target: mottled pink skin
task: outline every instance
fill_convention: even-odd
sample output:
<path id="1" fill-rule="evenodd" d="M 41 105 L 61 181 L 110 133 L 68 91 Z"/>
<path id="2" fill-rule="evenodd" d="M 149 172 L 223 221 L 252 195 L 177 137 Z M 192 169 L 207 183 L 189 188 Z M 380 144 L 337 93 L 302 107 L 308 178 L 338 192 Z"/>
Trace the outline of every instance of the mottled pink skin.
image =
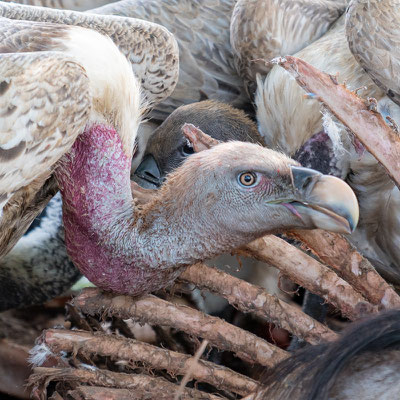
<path id="1" fill-rule="evenodd" d="M 252 191 L 257 192 L 263 195 L 269 195 L 272 193 L 273 189 L 273 184 L 272 180 L 268 178 L 263 175 L 261 175 L 260 180 L 258 184 L 252 188 L 249 188 L 249 191 Z"/>
<path id="2" fill-rule="evenodd" d="M 121 140 L 114 128 L 97 124 L 87 128 L 75 143 L 69 153 L 63 160 L 56 173 L 63 199 L 63 217 L 65 229 L 65 240 L 69 256 L 82 273 L 98 287 L 120 293 L 138 295 L 164 287 L 178 276 L 180 271 L 176 269 L 156 269 L 147 266 L 151 260 L 146 261 L 137 247 L 135 237 L 134 218 L 130 185 L 130 160 L 123 151 Z"/>

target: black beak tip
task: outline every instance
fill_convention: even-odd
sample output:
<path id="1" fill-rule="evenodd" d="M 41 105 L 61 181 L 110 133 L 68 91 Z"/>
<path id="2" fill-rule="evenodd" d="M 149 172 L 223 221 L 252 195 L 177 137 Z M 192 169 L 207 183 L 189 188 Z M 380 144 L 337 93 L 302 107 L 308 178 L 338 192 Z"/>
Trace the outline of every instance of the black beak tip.
<path id="1" fill-rule="evenodd" d="M 147 181 L 153 185 L 160 186 L 162 182 L 162 177 L 160 169 L 156 160 L 151 154 L 147 154 L 139 165 L 134 174 L 137 177 L 141 180 Z"/>

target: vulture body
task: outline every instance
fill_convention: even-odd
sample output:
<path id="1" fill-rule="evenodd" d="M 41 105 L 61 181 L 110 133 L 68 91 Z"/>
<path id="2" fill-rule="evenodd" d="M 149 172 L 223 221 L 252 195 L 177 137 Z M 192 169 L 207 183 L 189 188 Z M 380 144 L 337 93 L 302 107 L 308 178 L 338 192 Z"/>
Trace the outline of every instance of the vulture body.
<path id="1" fill-rule="evenodd" d="M 162 288 L 170 284 L 187 265 L 235 248 L 269 232 L 292 227 L 313 228 L 317 227 L 346 232 L 353 230 L 358 220 L 358 207 L 353 192 L 342 181 L 300 167 L 288 157 L 254 144 L 238 142 L 224 143 L 190 157 L 172 174 L 150 202 L 141 207 L 135 207 L 131 192 L 130 167 L 136 133 L 143 111 L 141 91 L 148 106 L 161 100 L 173 90 L 178 69 L 177 48 L 172 36 L 165 28 L 147 22 L 109 16 L 103 17 L 48 10 L 20 6 L 2 5 L 0 9 L 8 17 L 1 26 L 8 31 L 0 43 L 8 52 L 0 55 L 5 67 L 1 72 L 10 94 L 27 84 L 39 89 L 46 100 L 36 103 L 40 113 L 32 112 L 27 119 L 16 109 L 2 121 L 10 129 L 4 145 L 14 147 L 36 135 L 69 137 L 70 131 L 57 121 L 57 110 L 64 105 L 57 97 L 75 88 L 80 97 L 69 96 L 70 113 L 75 125 L 74 136 L 62 150 L 45 147 L 52 160 L 43 160 L 40 170 L 53 167 L 63 200 L 63 217 L 68 255 L 81 272 L 100 288 L 126 294 L 137 295 Z M 41 126 L 50 109 L 53 124 L 46 130 Z M 22 71 L 32 73 L 28 66 L 36 66 L 35 79 L 29 75 L 20 77 Z M 55 91 L 49 83 L 50 75 L 63 88 Z M 61 78 L 70 71 L 76 75 L 65 84 Z M 79 26 L 70 26 L 67 22 L 95 27 L 99 32 Z M 11 166 L 18 171 L 22 154 Z M 64 26 L 54 26 L 54 22 L 64 22 Z M 117 31 L 116 44 L 111 40 Z M 49 23 L 37 22 L 45 17 Z M 6 89 L 2 98 L 8 101 Z M 131 36 L 121 37 L 121 31 Z M 75 116 L 75 106 L 80 111 Z"/>
<path id="2" fill-rule="evenodd" d="M 72 31 L 85 37 L 86 32 L 95 40 L 104 38 L 105 44 L 118 53 L 111 45 L 107 35 L 115 41 L 131 62 L 132 67 L 146 84 L 141 87 L 149 106 L 168 96 L 177 80 L 178 64 L 176 43 L 168 31 L 154 24 L 126 18 L 87 15 L 70 11 L 64 11 L 0 3 L 0 16 L 11 18 L 2 20 L 0 36 L 1 41 L 3 90 L 0 107 L 3 107 L 2 130 L 3 149 L 11 146 L 10 155 L 3 164 L 5 182 L 1 206 L 5 206 L 0 231 L 0 256 L 5 254 L 12 248 L 57 189 L 54 178 L 49 178 L 56 161 L 66 152 L 89 119 L 92 106 L 89 94 L 91 89 L 87 77 L 73 57 L 66 56 L 67 50 L 63 42 L 63 34 L 67 35 Z M 103 75 L 95 73 L 97 79 L 107 81 L 106 67 L 113 68 L 110 59 L 106 60 Z M 50 79 L 50 87 L 35 78 L 43 73 Z M 59 94 L 64 96 L 65 105 L 59 109 L 55 99 Z M 40 130 L 27 140 L 23 136 L 30 129 Z M 155 53 L 160 55 L 160 63 L 151 60 Z M 135 55 L 130 44 L 138 39 Z M 59 65 L 52 62 L 53 56 L 49 51 L 54 52 L 54 59 L 60 59 Z M 66 63 L 67 74 L 63 75 L 62 61 Z M 29 25 L 28 20 L 38 21 L 38 25 Z M 52 37 L 53 27 L 61 30 Z M 50 92 L 54 90 L 56 95 L 50 96 L 42 86 Z M 4 144 L 8 137 L 14 137 L 9 144 Z M 22 91 L 19 84 L 29 85 Z M 57 81 L 53 81 L 57 74 L 61 74 Z M 25 115 L 27 119 L 19 119 L 19 115 Z M 92 72 L 99 65 L 92 65 Z M 24 124 L 28 125 L 28 130 L 24 131 Z M 40 36 L 41 28 L 45 39 Z M 41 20 L 50 21 L 41 24 Z M 76 81 L 76 86 L 69 84 Z"/>
<path id="3" fill-rule="evenodd" d="M 379 399 L 386 400 L 398 398 L 400 390 L 400 310 L 391 310 L 376 316 L 370 317 L 361 322 L 353 323 L 349 328 L 342 332 L 340 337 L 337 341 L 314 346 L 307 346 L 282 362 L 271 370 L 267 371 L 262 388 L 255 398 L 257 400 L 265 399 L 284 400 L 291 398 L 306 400 L 372 400 Z"/>
<path id="4" fill-rule="evenodd" d="M 151 114 L 152 117 L 162 121 L 179 106 L 208 99 L 218 100 L 240 108 L 248 108 L 250 100 L 245 92 L 243 82 L 237 73 L 234 64 L 229 32 L 230 22 L 235 0 L 228 0 L 123 0 L 89 11 L 97 14 L 118 15 L 151 21 L 166 27 L 169 31 L 173 33 L 178 43 L 180 64 L 179 79 L 175 89 L 171 96 L 155 107 Z"/>
<path id="5" fill-rule="evenodd" d="M 113 0 L 1 0 L 7 2 L 11 2 L 25 5 L 47 7 L 61 9 L 73 10 L 78 11 L 83 11 L 102 6 L 109 3 L 113 2 Z"/>
<path id="6" fill-rule="evenodd" d="M 332 0 L 303 0 L 299 1 L 285 0 L 239 0 L 235 5 L 231 20 L 230 31 L 230 39 L 234 55 L 235 65 L 239 74 L 245 81 L 246 87 L 250 87 L 250 92 L 255 89 L 256 74 L 260 73 L 266 75 L 271 68 L 265 62 L 283 54 L 293 54 L 322 36 L 346 9 L 347 1 L 343 0 L 338 1 Z"/>
<path id="7" fill-rule="evenodd" d="M 51 199 L 37 225 L 21 238 L 11 251 L 0 260 L 0 293 L 0 312 L 12 308 L 43 303 L 64 293 L 78 280 L 81 275 L 69 258 L 65 244 L 64 229 L 62 222 L 62 201 L 59 193 Z"/>
<path id="8" fill-rule="evenodd" d="M 255 98 L 259 130 L 268 147 L 282 151 L 292 156 L 296 154 L 303 164 L 317 168 L 318 152 L 323 154 L 324 173 L 333 174 L 347 181 L 355 191 L 360 204 L 361 216 L 359 227 L 349 239 L 368 257 L 385 277 L 394 283 L 400 283 L 400 261 L 397 249 L 400 243 L 400 219 L 395 217 L 400 199 L 400 193 L 373 156 L 369 153 L 343 128 L 335 124 L 327 113 L 322 113 L 319 103 L 315 100 L 305 98 L 303 90 L 281 67 L 274 67 L 265 78 L 257 76 L 257 90 Z M 346 38 L 345 23 L 345 16 L 341 16 L 324 36 L 300 50 L 295 55 L 321 70 L 334 76 L 341 82 L 345 81 L 348 87 L 354 89 L 363 88 L 362 95 L 377 98 L 378 110 L 385 116 L 389 116 L 395 121 L 400 122 L 400 109 L 371 78 L 358 63 L 349 49 Z M 298 155 L 298 151 L 302 146 L 309 149 L 309 154 Z M 368 2 L 377 4 L 375 9 L 383 9 L 385 2 Z M 363 25 L 368 26 L 369 19 L 363 20 Z M 374 19 L 373 15 L 369 14 L 362 17 Z M 385 38 L 384 31 L 381 30 L 382 42 Z M 353 6 L 351 2 L 349 13 Z"/>

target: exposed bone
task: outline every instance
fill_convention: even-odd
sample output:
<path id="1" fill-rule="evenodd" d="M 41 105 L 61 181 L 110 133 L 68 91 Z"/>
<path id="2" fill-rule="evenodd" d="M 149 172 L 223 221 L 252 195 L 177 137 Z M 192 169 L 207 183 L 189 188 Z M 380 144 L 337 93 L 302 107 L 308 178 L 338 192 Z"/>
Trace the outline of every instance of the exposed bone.
<path id="1" fill-rule="evenodd" d="M 341 235 L 321 230 L 298 230 L 287 233 L 303 242 L 325 263 L 334 269 L 338 274 L 341 277 L 349 283 L 369 301 L 375 305 L 379 305 L 386 309 L 400 307 L 400 297 L 395 291 L 376 271 L 369 261 L 364 257 L 350 244 L 346 238 Z"/>
<path id="2" fill-rule="evenodd" d="M 162 378 L 157 378 L 139 374 L 129 374 L 112 372 L 107 370 L 96 370 L 50 368 L 36 367 L 29 380 L 29 385 L 33 387 L 32 393 L 34 399 L 46 400 L 47 396 L 46 389 L 49 383 L 53 381 L 86 383 L 91 385 L 100 386 L 104 386 L 95 391 L 83 390 L 84 386 L 80 387 L 75 395 L 81 393 L 81 397 L 74 397 L 77 399 L 117 399 L 142 399 L 146 398 L 157 399 L 171 399 L 174 394 L 179 389 L 178 385 L 167 381 Z M 189 399 L 220 400 L 221 396 L 216 396 L 193 389 L 186 388 L 180 399 Z M 130 389 L 123 391 L 119 389 Z M 116 388 L 111 390 L 106 388 Z"/>
<path id="3" fill-rule="evenodd" d="M 84 386 L 79 387 L 67 393 L 68 397 L 67 398 L 71 400 L 139 400 L 148 399 L 167 400 L 171 400 L 171 393 L 165 391 L 161 384 L 161 387 L 151 391 L 145 390 L 140 390 L 136 389 L 133 391 L 125 389 L 106 389 L 102 387 Z M 203 392 L 197 394 L 193 396 L 191 393 L 184 393 L 179 399 L 186 400 L 200 399 L 203 400 L 223 400 L 225 397 L 211 395 Z M 196 392 L 192 390 L 192 394 Z"/>
<path id="4" fill-rule="evenodd" d="M 270 295 L 262 288 L 253 285 L 217 269 L 209 267 L 204 264 L 196 264 L 184 270 L 179 279 L 192 283 L 201 289 L 206 289 L 225 298 L 233 305 L 243 312 L 248 312 L 266 318 L 267 320 L 312 344 L 317 344 L 324 340 L 334 340 L 338 337 L 334 332 L 324 325 L 315 320 L 297 308 L 280 300 L 275 296 Z"/>
<path id="5" fill-rule="evenodd" d="M 369 303 L 345 281 L 327 267 L 319 262 L 283 240 L 275 236 L 269 235 L 254 241 L 244 247 L 241 253 L 267 263 L 277 268 L 285 275 L 294 282 L 304 287 L 313 293 L 317 294 L 333 305 L 351 320 L 355 320 L 368 313 L 373 313 L 378 312 L 378 307 Z"/>
<path id="6" fill-rule="evenodd" d="M 331 110 L 334 116 L 349 128 L 366 148 L 386 169 L 388 174 L 400 189 L 400 139 L 396 133 L 387 125 L 381 115 L 377 112 L 371 111 L 365 101 L 349 90 L 343 84 L 335 84 L 328 75 L 324 73 L 302 60 L 292 56 L 288 56 L 284 58 L 276 59 L 275 63 L 279 65 L 289 72 L 306 92 L 311 92 L 316 94 L 318 100 Z"/>
<path id="7" fill-rule="evenodd" d="M 61 329 L 47 329 L 40 337 L 39 342 L 44 342 L 53 353 L 67 352 L 88 357 L 95 355 L 109 357 L 120 362 L 141 362 L 152 369 L 165 370 L 172 376 L 184 375 L 188 370 L 191 360 L 191 356 L 164 349 L 133 339 L 128 339 L 112 335 L 96 334 L 84 331 L 72 331 Z M 207 361 L 198 360 L 196 367 L 192 373 L 192 378 L 197 381 L 209 383 L 218 389 L 225 390 L 239 394 L 244 395 L 257 389 L 257 383 L 251 379 L 222 366 L 217 365 Z"/>
<path id="8" fill-rule="evenodd" d="M 203 354 L 208 344 L 208 340 L 203 340 L 203 341 L 200 346 L 197 350 L 193 357 L 191 357 L 188 363 L 188 368 L 179 386 L 179 390 L 175 393 L 174 398 L 174 400 L 180 400 L 181 396 L 183 393 L 186 386 L 191 379 L 197 366 L 198 366 L 198 362 L 200 358 Z"/>
<path id="9" fill-rule="evenodd" d="M 72 304 L 84 313 L 89 315 L 100 314 L 119 316 L 124 319 L 132 318 L 137 321 L 153 325 L 170 326 L 183 331 L 191 335 L 206 339 L 213 345 L 220 349 L 233 352 L 239 357 L 251 363 L 258 363 L 264 366 L 272 366 L 288 356 L 287 352 L 246 331 L 225 322 L 218 318 L 209 316 L 189 307 L 176 305 L 153 296 L 145 296 L 135 299 L 128 296 L 114 296 L 108 293 L 102 293 L 98 288 L 86 288 L 80 295 L 72 300 Z"/>

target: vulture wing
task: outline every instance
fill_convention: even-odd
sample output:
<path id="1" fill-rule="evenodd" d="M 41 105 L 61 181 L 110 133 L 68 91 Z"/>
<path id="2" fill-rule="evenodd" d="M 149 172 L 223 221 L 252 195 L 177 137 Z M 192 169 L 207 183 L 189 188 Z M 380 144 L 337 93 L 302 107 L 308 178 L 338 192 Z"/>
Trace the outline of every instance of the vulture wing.
<path id="1" fill-rule="evenodd" d="M 256 62 L 261 59 L 268 61 L 278 56 L 294 54 L 323 35 L 345 10 L 347 1 L 343 0 L 338 1 L 326 0 L 258 0 L 254 1 L 244 0 L 239 0 L 235 6 L 232 17 L 230 31 L 230 38 L 235 58 L 236 67 L 240 75 L 245 79 L 246 83 L 254 85 L 257 73 L 267 74 L 271 67 L 266 67 L 264 62 Z"/>
<path id="2" fill-rule="evenodd" d="M 396 104 L 400 105 L 400 30 L 399 26 L 400 12 L 400 2 L 397 0 L 385 1 L 365 2 L 353 1 L 348 10 L 346 16 L 346 35 L 350 49 L 356 59 L 373 80 Z"/>
<path id="3" fill-rule="evenodd" d="M 50 174 L 54 165 L 70 148 L 78 135 L 84 127 L 89 116 L 91 103 L 88 80 L 84 70 L 76 61 L 59 53 L 51 52 L 28 53 L 16 53 L 0 54 L 0 205 L 2 209 L 12 195 L 38 178 L 43 182 Z"/>
<path id="4" fill-rule="evenodd" d="M 145 98 L 149 109 L 154 105 L 168 97 L 173 91 L 178 80 L 179 66 L 179 56 L 177 44 L 172 34 L 166 29 L 159 25 L 149 22 L 132 18 L 125 18 L 107 15 L 95 15 L 70 11 L 10 4 L 0 2 L 0 15 L 11 19 L 71 25 L 92 29 L 111 38 L 114 43 L 130 62 L 135 76 L 139 78 Z M 53 31 L 54 35 L 58 34 Z"/>
<path id="5" fill-rule="evenodd" d="M 112 2 L 112 0 L 2 0 L 5 2 L 12 2 L 20 4 L 36 6 L 48 7 L 60 9 L 66 9 L 71 10 L 82 11 L 101 6 Z"/>
<path id="6" fill-rule="evenodd" d="M 157 106 L 152 115 L 156 118 L 163 120 L 179 106 L 190 103 L 208 99 L 219 100 L 241 108 L 248 104 L 249 100 L 243 89 L 243 84 L 234 67 L 232 50 L 229 41 L 229 32 L 230 20 L 234 4 L 234 0 L 205 0 L 199 1 L 187 0 L 181 1 L 159 0 L 124 0 L 89 11 L 98 14 L 110 14 L 143 19 L 162 25 L 172 32 L 176 37 L 179 47 L 180 69 L 178 83 L 172 95 L 161 104 Z"/>

